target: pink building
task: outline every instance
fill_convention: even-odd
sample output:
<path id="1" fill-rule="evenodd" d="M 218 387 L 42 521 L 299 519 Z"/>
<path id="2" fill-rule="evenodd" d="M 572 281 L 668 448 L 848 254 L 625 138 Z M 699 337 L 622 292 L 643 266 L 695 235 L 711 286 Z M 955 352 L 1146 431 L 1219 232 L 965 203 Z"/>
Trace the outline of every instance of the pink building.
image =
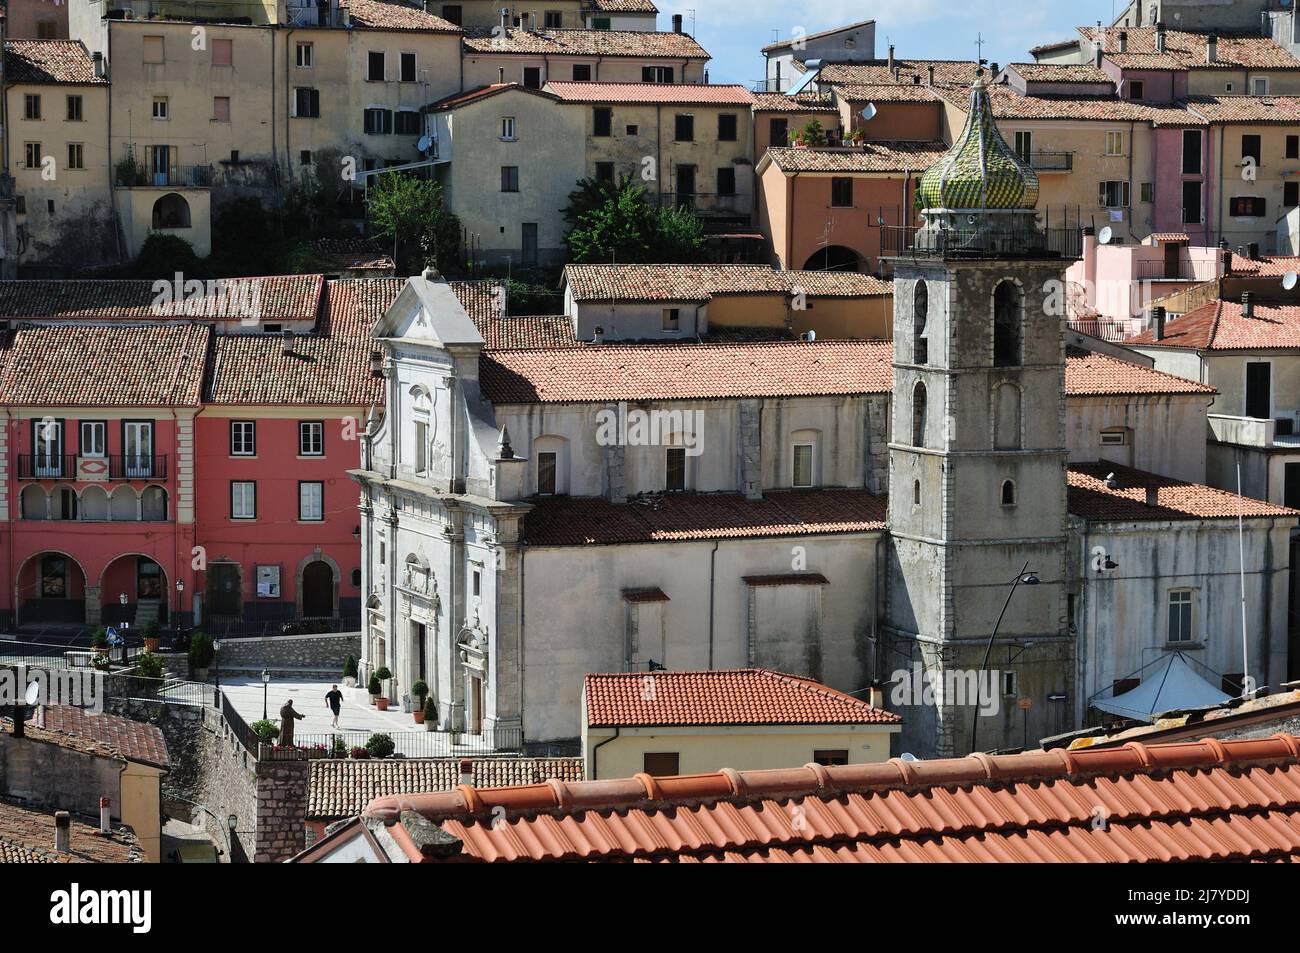
<path id="1" fill-rule="evenodd" d="M 150 281 L 0 282 L 0 402 L 5 416 L 0 451 L 0 629 L 15 625 L 145 623 L 155 618 L 167 625 L 203 624 L 210 632 L 274 628 L 283 619 L 306 616 L 344 623 L 360 616 L 357 494 L 345 472 L 360 460 L 354 433 L 382 391 L 370 370 L 368 330 L 401 283 L 391 279 L 326 282 L 321 275 L 235 280 L 195 301 L 178 294 L 162 302 Z"/>

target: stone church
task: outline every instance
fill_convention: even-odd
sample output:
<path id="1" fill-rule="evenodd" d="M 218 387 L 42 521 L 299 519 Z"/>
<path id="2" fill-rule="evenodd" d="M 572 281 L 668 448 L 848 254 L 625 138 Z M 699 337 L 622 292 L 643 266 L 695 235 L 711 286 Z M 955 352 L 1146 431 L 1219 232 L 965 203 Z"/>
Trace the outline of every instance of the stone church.
<path id="1" fill-rule="evenodd" d="M 410 279 L 373 329 L 387 403 L 369 422 L 357 471 L 363 532 L 364 670 L 392 669 L 387 691 L 399 704 L 417 679 L 430 684 L 442 727 L 485 735 L 521 731 L 528 746 L 561 750 L 579 736 L 581 679 L 590 672 L 768 667 L 818 679 L 849 693 L 882 682 L 887 705 L 905 716 L 901 749 L 922 757 L 1022 747 L 1089 722 L 1092 700 L 1131 689 L 1158 660 L 1181 652 L 1216 689 L 1249 674 L 1259 686 L 1296 677 L 1297 642 L 1288 621 L 1289 541 L 1300 513 L 1204 486 L 1204 441 L 1213 388 L 1159 372 L 1131 351 L 1067 337 L 1064 311 L 1050 300 L 1065 270 L 1036 225 L 1037 180 L 996 132 L 983 82 L 974 84 L 968 125 L 947 156 L 923 175 L 924 225 L 894 268 L 894 340 L 740 341 L 701 334 L 697 343 L 659 342 L 658 314 L 611 344 L 554 318 L 507 318 L 499 301 L 467 297 L 433 273 Z"/>

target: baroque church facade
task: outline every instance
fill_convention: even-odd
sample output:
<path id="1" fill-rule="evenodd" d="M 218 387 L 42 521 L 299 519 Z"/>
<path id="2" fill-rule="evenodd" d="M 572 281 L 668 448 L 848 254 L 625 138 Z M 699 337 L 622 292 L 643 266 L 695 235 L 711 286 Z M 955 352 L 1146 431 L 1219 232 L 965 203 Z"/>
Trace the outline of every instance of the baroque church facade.
<path id="1" fill-rule="evenodd" d="M 1065 271 L 1035 223 L 1037 180 L 996 132 L 983 83 L 976 81 L 967 128 L 921 183 L 925 222 L 907 255 L 895 261 L 893 342 L 617 343 L 572 340 L 522 348 L 488 348 L 484 330 L 509 321 L 496 301 L 479 313 L 433 272 L 411 279 L 373 330 L 386 384 L 386 410 L 370 420 L 358 469 L 366 601 L 362 672 L 391 668 L 387 693 L 400 702 L 417 679 L 430 684 L 442 728 L 473 733 L 518 732 L 535 749 L 563 748 L 579 735 L 581 677 L 590 672 L 766 667 L 814 678 L 851 693 L 882 682 L 887 705 L 905 717 L 900 750 L 924 757 L 1021 747 L 1084 724 L 1092 699 L 1119 691 L 1154 660 L 1175 651 L 1192 657 L 1208 679 L 1249 674 L 1261 685 L 1284 681 L 1297 654 L 1288 623 L 1289 541 L 1300 514 L 1142 467 L 1169 454 L 1155 445 L 1203 442 L 1211 388 L 1067 342 L 1064 314 L 1048 301 Z M 631 428 L 606 426 L 633 413 L 664 414 L 653 441 L 631 439 Z M 1115 433 L 1127 439 L 1123 464 L 1107 454 Z M 1243 661 L 1241 596 L 1248 613 Z"/>

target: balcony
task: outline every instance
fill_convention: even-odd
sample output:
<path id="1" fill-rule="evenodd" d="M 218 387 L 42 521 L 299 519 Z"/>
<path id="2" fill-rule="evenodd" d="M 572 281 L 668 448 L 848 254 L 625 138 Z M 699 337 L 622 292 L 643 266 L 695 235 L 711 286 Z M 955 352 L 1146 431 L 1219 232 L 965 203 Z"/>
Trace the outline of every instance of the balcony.
<path id="1" fill-rule="evenodd" d="M 1073 152 L 1034 151 L 1027 154 L 1021 154 L 1021 159 L 1025 161 L 1037 172 L 1071 172 L 1073 167 Z"/>
<path id="2" fill-rule="evenodd" d="M 1196 262 L 1184 260 L 1176 262 L 1168 262 L 1162 259 L 1151 261 L 1134 261 L 1134 277 L 1140 279 L 1167 281 L 1209 281 L 1215 278 L 1215 263 L 1211 261 Z"/>
<path id="3" fill-rule="evenodd" d="M 1208 422 L 1214 439 L 1221 443 L 1260 448 L 1275 447 L 1289 447 L 1300 448 L 1300 434 L 1296 434 L 1296 422 L 1294 417 L 1285 417 L 1278 419 L 1245 417 L 1220 414 L 1207 414 Z"/>
<path id="4" fill-rule="evenodd" d="M 125 161 L 117 164 L 115 172 L 115 183 L 118 187 L 135 188 L 153 187 L 166 188 L 209 188 L 213 183 L 213 167 L 208 165 L 172 166 L 163 171 L 156 171 L 133 161 Z"/>
<path id="5" fill-rule="evenodd" d="M 668 191 L 661 193 L 660 202 L 665 206 L 689 209 L 701 215 L 748 215 L 751 208 L 751 196 L 747 193 L 722 194 L 707 192 L 689 192 Z"/>
<path id="6" fill-rule="evenodd" d="M 167 455 L 118 455 L 94 457 L 79 457 L 75 455 L 21 455 L 17 457 L 18 480 L 69 480 L 77 482 L 126 481 L 137 480 L 167 480 L 168 460 Z"/>

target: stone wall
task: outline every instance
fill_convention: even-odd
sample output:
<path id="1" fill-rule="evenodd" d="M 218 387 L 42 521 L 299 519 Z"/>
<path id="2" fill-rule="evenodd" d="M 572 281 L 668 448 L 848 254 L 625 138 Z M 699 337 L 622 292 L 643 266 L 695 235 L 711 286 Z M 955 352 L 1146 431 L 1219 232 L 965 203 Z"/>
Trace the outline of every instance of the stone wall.
<path id="1" fill-rule="evenodd" d="M 256 798 L 257 810 L 255 863 L 280 862 L 307 847 L 305 824 L 307 793 L 311 761 L 269 761 L 258 763 L 256 770 Z"/>
<path id="2" fill-rule="evenodd" d="M 278 636 L 262 638 L 234 638 L 221 640 L 220 657 L 222 669 L 247 668 L 317 672 L 341 675 L 344 663 L 348 654 L 359 660 L 361 652 L 361 637 L 359 632 L 307 635 Z"/>

